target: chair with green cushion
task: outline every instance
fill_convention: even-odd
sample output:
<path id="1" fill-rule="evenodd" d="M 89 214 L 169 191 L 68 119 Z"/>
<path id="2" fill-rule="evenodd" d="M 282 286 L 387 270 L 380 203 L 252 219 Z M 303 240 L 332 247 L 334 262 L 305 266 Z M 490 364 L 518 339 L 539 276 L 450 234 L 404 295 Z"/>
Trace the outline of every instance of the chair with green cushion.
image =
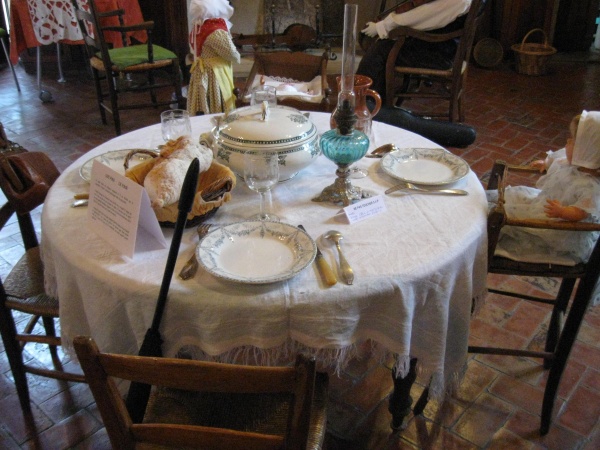
<path id="1" fill-rule="evenodd" d="M 182 74 L 178 58 L 173 52 L 157 45 L 152 45 L 152 30 L 155 22 L 147 21 L 139 24 L 124 26 L 122 9 L 99 13 L 94 0 L 88 0 L 89 11 L 81 9 L 77 0 L 72 0 L 78 22 L 83 35 L 96 88 L 98 105 L 100 110 L 102 121 L 106 125 L 106 111 L 112 114 L 117 135 L 121 135 L 120 110 L 163 106 L 173 103 L 172 95 L 174 90 L 179 108 L 186 108 L 181 88 Z M 105 40 L 103 33 L 109 31 L 121 33 L 123 44 L 123 48 L 110 48 Z M 148 38 L 146 44 L 129 45 L 127 33 L 141 30 L 146 31 Z M 120 25 L 101 26 L 101 18 L 105 23 L 117 20 Z M 157 95 L 159 90 L 164 91 L 170 87 L 164 94 L 164 98 L 160 101 Z M 138 99 L 136 94 L 149 94 L 150 98 Z M 124 93 L 129 99 L 125 102 L 121 101 Z"/>
<path id="2" fill-rule="evenodd" d="M 10 60 L 10 56 L 6 45 L 6 42 L 8 35 L 7 31 L 3 28 L 0 27 L 0 39 L 6 59 L 8 64 L 11 69 L 16 86 L 18 91 L 20 92 L 20 86 L 13 66 Z"/>

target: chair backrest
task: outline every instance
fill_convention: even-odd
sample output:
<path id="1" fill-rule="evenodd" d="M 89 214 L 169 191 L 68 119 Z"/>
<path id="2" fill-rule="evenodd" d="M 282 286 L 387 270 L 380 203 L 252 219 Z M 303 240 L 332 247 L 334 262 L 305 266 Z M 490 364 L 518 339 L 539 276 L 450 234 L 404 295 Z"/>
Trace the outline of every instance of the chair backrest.
<path id="1" fill-rule="evenodd" d="M 134 448 L 136 442 L 145 442 L 178 447 L 225 449 L 302 449 L 306 447 L 316 372 L 314 360 L 299 356 L 294 367 L 257 367 L 169 358 L 155 358 L 101 353 L 93 340 L 89 337 L 79 336 L 74 339 L 74 346 L 114 448 L 125 449 Z M 219 393 L 287 394 L 294 398 L 288 415 L 287 436 L 281 436 L 253 433 L 201 426 L 184 425 L 171 423 L 151 423 L 133 424 L 113 377 L 183 391 Z"/>
<path id="2" fill-rule="evenodd" d="M 110 60 L 108 52 L 108 47 L 105 41 L 99 19 L 99 14 L 94 0 L 88 0 L 88 10 L 82 9 L 77 0 L 71 0 L 75 11 L 75 16 L 79 24 L 80 29 L 82 33 L 88 57 L 91 58 L 100 52 L 103 60 Z M 119 23 L 123 26 L 122 15 L 118 15 L 118 11 L 114 11 L 119 19 Z"/>
<path id="3" fill-rule="evenodd" d="M 452 67 L 453 75 L 453 83 L 460 88 L 466 72 L 466 67 L 470 60 L 474 40 L 477 28 L 483 14 L 483 6 L 486 0 L 473 0 L 465 19 L 459 43 Z"/>
<path id="4" fill-rule="evenodd" d="M 19 147 L 17 152 L 10 151 L 0 154 L 0 187 L 6 197 L 7 201 L 0 209 L 0 230 L 8 221 L 16 212 L 25 248 L 29 249 L 38 246 L 38 242 L 30 213 L 34 209 L 43 203 L 50 188 L 60 173 L 50 158 L 42 152 L 28 152 Z"/>
<path id="5" fill-rule="evenodd" d="M 327 66 L 329 58 L 327 50 L 321 55 L 315 55 L 300 51 L 296 52 L 282 51 L 276 52 L 255 52 L 254 57 L 254 63 L 248 76 L 246 84 L 243 91 L 239 97 L 243 101 L 244 97 L 248 95 L 256 77 L 265 76 L 292 80 L 300 82 L 311 82 L 316 76 L 321 76 L 321 89 L 324 97 L 324 101 L 327 102 L 330 91 L 327 80 Z M 300 100 L 292 100 L 288 97 L 286 100 L 282 101 L 278 98 L 278 103 L 287 104 L 291 106 L 300 107 L 308 102 Z M 324 104 L 324 109 L 328 106 Z M 241 106 L 242 102 L 237 105 Z"/>

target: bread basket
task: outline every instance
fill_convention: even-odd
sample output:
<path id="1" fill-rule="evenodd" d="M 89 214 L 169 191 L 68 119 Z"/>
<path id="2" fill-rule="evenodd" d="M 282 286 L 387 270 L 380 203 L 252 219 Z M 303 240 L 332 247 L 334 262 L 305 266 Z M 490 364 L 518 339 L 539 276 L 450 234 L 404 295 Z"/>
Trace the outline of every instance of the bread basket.
<path id="1" fill-rule="evenodd" d="M 231 191 L 236 185 L 236 176 L 228 167 L 213 160 L 208 170 L 200 173 L 197 192 L 185 227 L 196 226 L 213 216 L 222 205 L 231 199 Z M 137 149 L 128 153 L 125 158 L 124 165 L 126 171 L 125 175 L 134 181 L 143 186 L 145 177 L 155 164 L 158 153 Z M 173 227 L 177 219 L 178 211 L 178 204 L 174 203 L 159 209 L 153 209 L 161 226 Z M 129 169 L 129 160 L 137 153 L 146 154 L 153 157 Z"/>

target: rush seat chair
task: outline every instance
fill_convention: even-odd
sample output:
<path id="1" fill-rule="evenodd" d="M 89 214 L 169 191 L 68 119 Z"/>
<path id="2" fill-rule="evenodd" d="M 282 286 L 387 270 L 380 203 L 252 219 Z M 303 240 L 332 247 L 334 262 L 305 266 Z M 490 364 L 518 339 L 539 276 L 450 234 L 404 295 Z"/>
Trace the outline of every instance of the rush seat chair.
<path id="1" fill-rule="evenodd" d="M 139 24 L 123 26 L 124 9 L 105 12 L 99 12 L 94 0 L 88 0 L 89 11 L 81 8 L 77 0 L 72 0 L 78 22 L 82 32 L 96 89 L 97 99 L 103 124 L 107 123 L 106 112 L 112 114 L 116 134 L 121 135 L 120 110 L 154 107 L 173 104 L 171 95 L 174 91 L 178 107 L 185 108 L 185 102 L 181 90 L 182 74 L 178 58 L 175 53 L 152 43 L 152 30 L 155 22 L 147 21 Z M 104 36 L 104 32 L 116 32 L 122 35 L 123 47 L 110 49 Z M 127 33 L 145 30 L 148 37 L 146 44 L 129 45 Z M 157 98 L 157 90 L 171 87 L 173 91 L 161 101 Z M 103 25 L 104 21 L 110 21 L 117 19 L 120 25 Z"/>
<path id="2" fill-rule="evenodd" d="M 24 416 L 27 426 L 34 426 L 27 377 L 27 373 L 67 381 L 85 382 L 83 374 L 64 371 L 56 346 L 61 346 L 61 340 L 55 330 L 55 321 L 59 316 L 59 301 L 44 292 L 43 268 L 38 240 L 30 212 L 42 203 L 47 189 L 60 173 L 45 154 L 38 152 L 25 152 L 20 154 L 19 163 L 15 165 L 4 155 L 0 155 L 0 185 L 7 199 L 0 209 L 0 230 L 11 223 L 11 219 L 15 214 L 25 249 L 25 253 L 13 267 L 9 274 L 0 282 L 0 331 Z M 39 365 L 25 356 L 27 348 L 26 344 L 48 344 L 52 365 Z M 22 177 L 23 171 L 41 175 L 36 183 Z M 36 326 L 41 321 L 42 327 Z M 46 168 L 40 171 L 40 167 Z"/>
<path id="3" fill-rule="evenodd" d="M 138 444 L 154 444 L 177 448 L 209 448 L 215 450 L 319 449 L 322 445 L 325 433 L 327 386 L 327 377 L 316 373 L 314 360 L 299 355 L 292 367 L 262 367 L 218 363 L 176 358 L 148 357 L 101 353 L 92 338 L 79 336 L 74 339 L 74 346 L 101 415 L 113 447 L 126 450 L 136 448 Z M 133 423 L 114 379 L 124 379 L 153 386 L 143 422 Z"/>

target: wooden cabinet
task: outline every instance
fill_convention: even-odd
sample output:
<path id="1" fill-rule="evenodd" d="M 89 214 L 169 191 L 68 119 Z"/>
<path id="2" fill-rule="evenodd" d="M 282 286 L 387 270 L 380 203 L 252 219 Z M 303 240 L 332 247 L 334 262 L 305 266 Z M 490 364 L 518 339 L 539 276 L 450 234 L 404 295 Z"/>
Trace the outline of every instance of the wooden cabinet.
<path id="1" fill-rule="evenodd" d="M 535 28 L 540 28 L 544 30 L 551 44 L 554 31 L 554 21 L 558 7 L 559 0 L 494 0 L 492 11 L 492 36 L 500 41 L 505 51 L 510 53 L 512 44 L 521 42 L 526 34 L 531 30 Z M 541 33 L 538 33 L 537 40 L 532 40 L 532 42 L 540 42 Z"/>
<path id="2" fill-rule="evenodd" d="M 559 6 L 553 45 L 560 51 L 587 51 L 592 44 L 597 27 L 595 20 L 599 13 L 600 0 L 561 0 Z"/>
<path id="3" fill-rule="evenodd" d="M 535 28 L 540 28 L 544 30 L 548 38 L 549 43 L 561 51 L 567 51 L 588 50 L 591 46 L 596 28 L 595 20 L 598 15 L 600 0 L 487 0 L 493 2 L 493 6 L 490 12 L 491 30 L 490 35 L 501 42 L 505 51 L 510 53 L 511 45 L 520 42 L 529 31 Z M 531 36 L 532 42 L 541 42 L 541 33 L 536 33 L 535 37 Z"/>
<path id="4" fill-rule="evenodd" d="M 151 20 L 155 22 L 155 28 L 153 34 L 153 42 L 169 49 L 176 53 L 183 65 L 185 61 L 185 57 L 189 51 L 188 38 L 187 0 L 139 0 L 140 7 L 145 20 Z"/>

